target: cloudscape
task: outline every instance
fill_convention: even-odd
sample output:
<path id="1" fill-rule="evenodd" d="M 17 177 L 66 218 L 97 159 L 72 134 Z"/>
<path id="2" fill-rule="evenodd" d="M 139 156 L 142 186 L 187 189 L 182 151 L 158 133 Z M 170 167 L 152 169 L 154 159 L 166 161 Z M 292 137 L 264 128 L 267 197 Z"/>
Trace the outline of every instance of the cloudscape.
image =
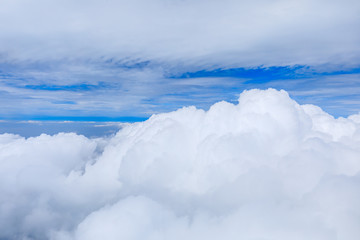
<path id="1" fill-rule="evenodd" d="M 109 139 L 91 139 L 71 133 L 26 138 L 10 134 L 1 135 L 0 164 L 1 194 L 1 238 L 8 239 L 165 239 L 337 239 L 355 240 L 359 238 L 360 164 L 360 114 L 353 115 L 347 118 L 335 119 L 315 105 L 300 105 L 290 98 L 286 92 L 270 89 L 265 91 L 253 90 L 242 93 L 237 104 L 218 102 L 207 111 L 188 106 L 173 112 L 155 115 L 145 122 L 130 124 Z"/>
<path id="2" fill-rule="evenodd" d="M 94 239 L 155 240 L 181 239 L 300 240 L 360 240 L 360 2 L 352 0 L 288 1 L 183 0 L 125 1 L 121 0 L 87 1 L 3 0 L 0 6 L 0 240 L 90 240 Z"/>

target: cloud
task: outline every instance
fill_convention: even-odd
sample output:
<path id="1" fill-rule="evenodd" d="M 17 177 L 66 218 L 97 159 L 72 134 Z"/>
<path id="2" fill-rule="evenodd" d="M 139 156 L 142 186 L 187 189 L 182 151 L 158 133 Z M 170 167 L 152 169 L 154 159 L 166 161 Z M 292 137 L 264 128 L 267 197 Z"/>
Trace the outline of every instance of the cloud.
<path id="1" fill-rule="evenodd" d="M 271 1 L 236 1 L 232 0 L 218 1 L 213 0 L 177 1 L 158 0 L 149 2 L 144 0 L 128 1 L 54 1 L 50 2 L 42 0 L 32 1 L 23 0 L 17 1 L 6 0 L 1 3 L 0 17 L 0 30 L 2 34 L 0 51 L 3 61 L 50 61 L 82 59 L 87 61 L 109 59 L 128 64 L 148 61 L 172 68 L 192 68 L 235 67 L 292 65 L 297 64 L 306 65 L 337 64 L 351 66 L 359 66 L 359 2 L 354 0 L 338 1 L 285 1 L 281 0 Z"/>
<path id="2" fill-rule="evenodd" d="M 344 88 L 341 92 L 336 86 L 330 91 L 351 93 L 340 96 L 334 93 L 317 95 L 303 103 L 313 103 L 338 116 L 352 114 L 359 105 L 357 86 L 344 75 L 357 75 L 360 62 L 359 53 L 360 32 L 359 2 L 354 0 L 336 1 L 311 1 L 307 0 L 291 1 L 277 0 L 273 1 L 197 0 L 193 1 L 181 0 L 170 1 L 166 0 L 147 1 L 143 0 L 125 1 L 112 0 L 102 1 L 53 1 L 3 0 L 0 4 L 0 96 L 1 119 L 28 119 L 32 116 L 126 116 L 147 117 L 154 113 L 172 111 L 182 106 L 195 104 L 204 110 L 219 100 L 233 101 L 235 94 L 249 88 L 265 87 L 256 85 L 244 86 L 244 79 L 235 75 L 240 72 L 246 75 L 246 69 L 252 69 L 247 78 L 248 82 L 256 83 L 256 68 L 269 80 L 284 79 L 285 75 L 299 83 L 307 73 L 318 73 L 299 88 L 310 92 L 328 89 L 329 82 L 323 83 L 321 74 L 333 73 L 341 76 L 340 80 Z M 226 69 L 235 69 L 234 74 L 226 79 L 215 75 L 211 78 L 195 79 L 191 76 L 187 82 L 176 77 L 200 71 L 216 72 Z M 266 87 L 288 90 L 292 95 L 295 90 L 271 81 Z M 349 108 L 341 101 L 331 101 L 328 96 L 354 102 Z M 345 110 L 339 114 L 331 105 Z M 278 66 L 269 71 L 263 70 L 270 66 Z M 305 94 L 297 92 L 297 96 Z"/>
<path id="3" fill-rule="evenodd" d="M 89 240 L 101 237 L 108 239 L 315 239 L 357 240 L 359 236 L 360 166 L 360 115 L 336 119 L 313 105 L 300 105 L 290 98 L 286 92 L 269 89 L 265 91 L 257 89 L 243 92 L 237 105 L 226 102 L 218 102 L 207 111 L 188 106 L 173 112 L 153 115 L 148 121 L 125 125 L 114 137 L 91 139 L 71 133 L 61 133 L 53 136 L 45 135 L 27 139 L 11 134 L 0 134 L 0 239 L 20 239 Z"/>
<path id="4" fill-rule="evenodd" d="M 355 113 L 359 106 L 357 82 L 348 78 L 358 79 L 360 30 L 359 1 L 352 0 L 338 1 L 311 1 L 307 0 L 291 1 L 278 0 L 272 1 L 199 0 L 191 1 L 186 0 L 126 1 L 121 0 L 93 1 L 53 1 L 3 0 L 0 4 L 0 105 L 2 119 L 31 119 L 35 116 L 45 118 L 49 116 L 72 117 L 107 116 L 113 118 L 124 116 L 147 117 L 154 113 L 172 111 L 184 105 L 194 105 L 206 109 L 219 100 L 235 101 L 237 93 L 250 88 L 268 88 L 285 89 L 301 103 L 312 103 L 322 107 L 336 116 L 345 116 Z M 196 78 L 196 73 L 205 72 L 215 73 L 232 69 L 234 75 L 204 77 Z M 338 75 L 342 89 L 323 81 L 323 76 Z M 266 77 L 269 84 L 256 84 L 260 77 Z M 292 85 L 287 81 L 275 82 L 289 76 L 296 84 Z M 193 75 L 187 81 L 178 76 Z M 246 79 L 239 77 L 238 72 L 247 75 Z"/>

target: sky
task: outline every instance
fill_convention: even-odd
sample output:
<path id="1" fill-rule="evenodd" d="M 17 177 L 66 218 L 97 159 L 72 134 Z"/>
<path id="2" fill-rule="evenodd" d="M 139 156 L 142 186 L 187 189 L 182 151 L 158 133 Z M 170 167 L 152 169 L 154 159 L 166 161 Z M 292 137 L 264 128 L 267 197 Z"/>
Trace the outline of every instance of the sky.
<path id="1" fill-rule="evenodd" d="M 0 240 L 185 240 L 360 240 L 360 0 L 354 0 L 131 0 L 0 0 Z"/>
<path id="2" fill-rule="evenodd" d="M 113 1 L 51 1 L 3 0 L 0 4 L 0 104 L 0 120 L 11 120 L 140 121 L 156 113 L 176 110 L 180 107 L 193 105 L 207 110 L 215 102 L 223 100 L 235 102 L 242 90 L 255 88 L 266 89 L 270 87 L 288 91 L 292 97 L 301 103 L 310 103 L 318 105 L 336 117 L 354 114 L 360 111 L 359 81 L 360 65 L 360 25 L 359 2 L 354 0 L 336 1 L 235 1 L 197 0 Z"/>

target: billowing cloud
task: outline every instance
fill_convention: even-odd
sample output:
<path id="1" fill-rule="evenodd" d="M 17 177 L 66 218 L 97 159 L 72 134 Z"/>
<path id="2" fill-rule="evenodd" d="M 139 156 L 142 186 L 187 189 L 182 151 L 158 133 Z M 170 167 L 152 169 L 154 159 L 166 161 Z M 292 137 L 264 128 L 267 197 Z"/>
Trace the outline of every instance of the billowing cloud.
<path id="1" fill-rule="evenodd" d="M 24 138 L 10 134 L 0 134 L 0 238 L 11 239 L 24 239 L 87 240 L 103 238 L 110 239 L 228 239 L 261 240 L 274 239 L 359 240 L 360 190 L 360 115 L 336 119 L 313 105 L 300 105 L 290 98 L 286 92 L 270 89 L 245 91 L 240 96 L 238 104 L 219 102 L 206 111 L 192 107 L 185 107 L 174 112 L 153 115 L 148 121 L 126 125 L 115 136 L 108 138 L 89 139 L 75 134 L 42 135 L 35 138 Z"/>
<path id="2" fill-rule="evenodd" d="M 279 66 L 299 64 L 304 65 L 338 64 L 349 66 L 358 66 L 360 62 L 359 51 L 360 32 L 358 27 L 360 22 L 359 13 L 359 1 L 352 0 L 336 1 L 312 1 L 308 0 L 294 1 L 275 0 L 277 1 L 249 0 L 241 1 L 229 0 L 221 1 L 213 0 L 179 1 L 158 0 L 149 2 L 144 0 L 122 1 L 51 1 L 5 0 L 0 3 L 0 30 L 2 34 L 0 42 L 0 51 L 3 61 L 52 61 L 82 59 L 89 61 L 113 60 L 128 64 L 148 61 L 162 64 L 165 67 L 207 68 L 218 67 Z"/>

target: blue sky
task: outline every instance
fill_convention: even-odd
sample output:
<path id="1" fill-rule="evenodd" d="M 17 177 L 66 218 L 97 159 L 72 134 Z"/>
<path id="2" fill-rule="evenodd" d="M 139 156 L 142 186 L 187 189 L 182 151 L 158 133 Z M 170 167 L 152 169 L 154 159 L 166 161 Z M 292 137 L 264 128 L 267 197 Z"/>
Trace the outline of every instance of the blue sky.
<path id="1" fill-rule="evenodd" d="M 145 119 L 155 113 L 171 111 L 184 106 L 192 105 L 206 109 L 215 102 L 223 100 L 236 102 L 239 95 L 245 89 L 257 88 L 264 89 L 268 88 L 285 89 L 300 104 L 315 104 L 336 117 L 358 113 L 360 109 L 360 20 L 358 1 L 278 1 L 176 1 L 157 0 L 151 3 L 143 0 L 131 1 L 108 1 L 104 3 L 97 1 L 58 1 L 50 2 L 39 0 L 31 3 L 24 0 L 6 1 L 0 3 L 0 92 L 0 120 L 65 120 L 88 121 L 137 121 Z"/>
<path id="2" fill-rule="evenodd" d="M 6 72 L 6 67 L 2 68 L 1 77 L 1 85 L 4 90 L 0 94 L 2 108 L 1 119 L 6 120 L 59 120 L 92 121 L 137 121 L 145 119 L 154 113 L 174 110 L 183 106 L 193 105 L 206 109 L 215 102 L 224 100 L 236 103 L 239 94 L 246 89 L 258 88 L 265 89 L 270 87 L 287 90 L 294 99 L 303 104 L 314 104 L 319 106 L 336 117 L 358 113 L 360 109 L 360 77 L 359 68 L 324 72 L 305 66 L 299 66 L 243 68 L 204 70 L 180 73 L 164 72 L 152 67 L 142 67 L 137 66 L 129 68 L 119 67 L 115 68 L 111 65 L 102 68 L 99 72 L 92 74 L 85 72 L 78 73 L 68 72 L 62 69 L 50 69 L 42 70 L 43 66 L 23 68 L 18 73 L 16 65 L 12 71 Z M 62 74 L 66 80 L 72 79 L 68 82 L 62 83 Z"/>

